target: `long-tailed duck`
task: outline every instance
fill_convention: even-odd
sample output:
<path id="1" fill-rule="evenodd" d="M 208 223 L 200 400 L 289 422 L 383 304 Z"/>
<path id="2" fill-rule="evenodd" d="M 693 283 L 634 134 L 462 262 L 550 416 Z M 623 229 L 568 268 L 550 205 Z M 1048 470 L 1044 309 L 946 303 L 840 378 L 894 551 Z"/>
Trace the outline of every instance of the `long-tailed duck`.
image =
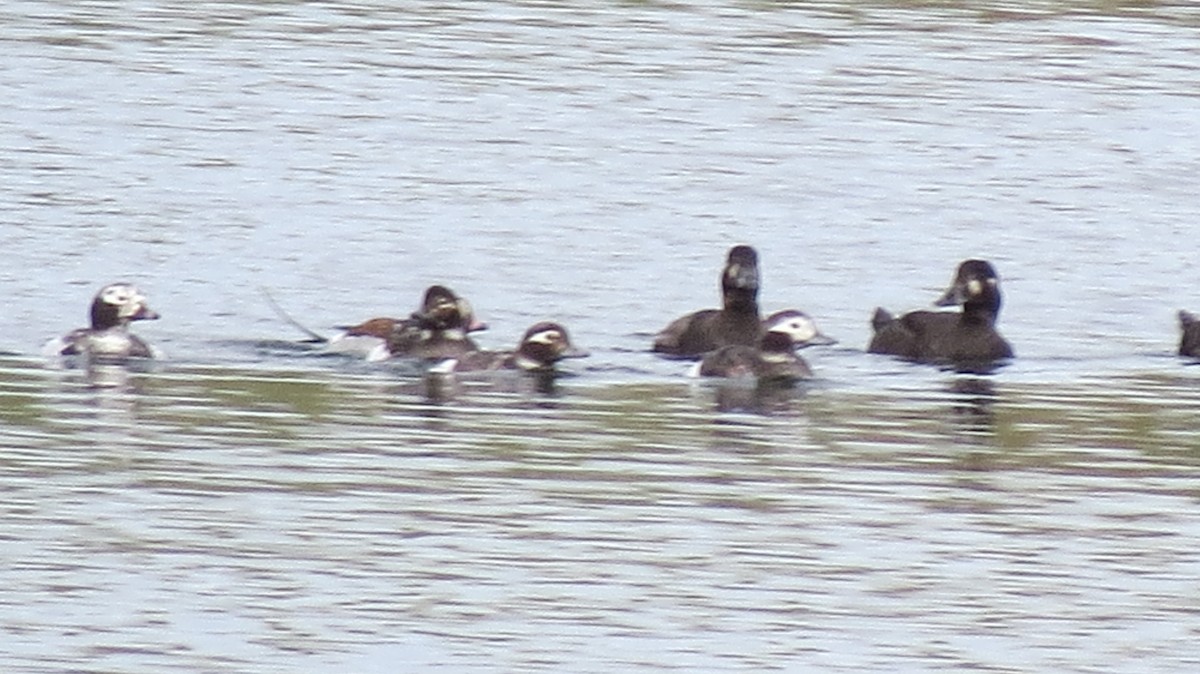
<path id="1" fill-rule="evenodd" d="M 50 340 L 43 349 L 44 354 L 58 356 L 83 355 L 95 358 L 153 358 L 159 355 L 159 351 L 129 331 L 131 321 L 159 319 L 159 314 L 150 309 L 143 294 L 132 283 L 118 282 L 103 287 L 93 299 L 90 310 L 90 327 L 77 329 L 62 337 Z"/>

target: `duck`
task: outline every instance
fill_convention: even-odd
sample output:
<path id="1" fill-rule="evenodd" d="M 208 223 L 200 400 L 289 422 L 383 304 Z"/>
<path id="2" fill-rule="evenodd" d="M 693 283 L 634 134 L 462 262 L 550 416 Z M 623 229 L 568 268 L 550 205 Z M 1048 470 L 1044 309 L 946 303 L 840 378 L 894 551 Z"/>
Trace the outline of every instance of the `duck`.
<path id="1" fill-rule="evenodd" d="M 107 285 L 100 289 L 94 297 L 90 308 L 90 327 L 75 329 L 64 336 L 50 340 L 43 349 L 44 354 L 51 356 L 68 356 L 79 355 L 102 359 L 155 358 L 161 355 L 157 349 L 129 331 L 130 322 L 141 320 L 156 320 L 161 316 L 149 307 L 145 295 L 134 285 L 127 282 L 115 282 Z"/>
<path id="2" fill-rule="evenodd" d="M 436 373 L 512 370 L 534 373 L 546 373 L 553 372 L 557 363 L 563 359 L 585 357 L 589 355 L 587 351 L 574 346 L 565 327 L 559 323 L 551 321 L 541 321 L 529 327 L 524 333 L 515 350 L 509 351 L 497 351 L 477 350 L 450 358 L 430 369 Z"/>
<path id="3" fill-rule="evenodd" d="M 757 346 L 728 345 L 707 353 L 697 366 L 695 374 L 702 377 L 718 377 L 730 379 L 752 378 L 760 384 L 773 383 L 786 384 L 813 378 L 813 372 L 805 360 L 794 351 L 800 348 L 816 345 L 835 344 L 835 340 L 823 334 L 808 315 L 798 310 L 791 309 L 775 312 L 763 321 L 764 332 Z"/>
<path id="4" fill-rule="evenodd" d="M 1015 356 L 1011 346 L 996 329 L 995 325 L 1001 305 L 1000 279 L 990 262 L 978 259 L 967 259 L 958 266 L 954 280 L 944 294 L 935 302 L 936 306 L 962 305 L 962 312 L 913 311 L 897 318 L 882 308 L 875 309 L 871 322 L 874 333 L 867 350 L 871 353 L 893 355 L 915 362 L 964 364 L 971 363 L 990 363 Z"/>
<path id="5" fill-rule="evenodd" d="M 761 317 L 757 298 L 761 283 L 757 251 L 749 245 L 736 245 L 730 249 L 720 279 L 723 303 L 721 309 L 707 309 L 689 313 L 669 323 L 653 340 L 652 351 L 670 357 L 685 359 L 699 359 L 706 353 L 727 345 L 756 346 L 763 333 Z"/>
<path id="6" fill-rule="evenodd" d="M 1183 356 L 1200 357 L 1200 318 L 1193 314 L 1184 310 L 1179 310 L 1178 315 L 1181 326 L 1182 334 L 1179 349 L 1179 355 Z"/>
<path id="7" fill-rule="evenodd" d="M 397 324 L 385 339 L 388 355 L 430 360 L 450 358 L 477 351 L 479 346 L 469 337 L 469 333 L 486 329 L 486 324 L 476 320 L 470 303 L 445 286 L 435 285 L 427 289 L 419 312 L 414 313 L 409 321 Z"/>
<path id="8" fill-rule="evenodd" d="M 326 341 L 326 352 L 355 355 L 373 361 L 383 360 L 395 356 L 422 358 L 445 358 L 478 349 L 466 334 L 487 329 L 487 324 L 477 320 L 469 303 L 444 285 L 431 285 L 426 291 L 420 308 L 407 318 L 375 317 L 353 326 L 341 327 L 342 332 Z"/>

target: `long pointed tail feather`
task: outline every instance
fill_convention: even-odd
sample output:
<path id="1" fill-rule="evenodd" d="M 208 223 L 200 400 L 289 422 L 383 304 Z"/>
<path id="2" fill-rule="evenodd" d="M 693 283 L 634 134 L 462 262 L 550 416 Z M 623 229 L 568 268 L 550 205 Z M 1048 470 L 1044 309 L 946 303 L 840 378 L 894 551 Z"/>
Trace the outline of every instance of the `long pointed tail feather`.
<path id="1" fill-rule="evenodd" d="M 305 326 L 295 319 L 282 308 L 265 287 L 260 287 L 259 289 L 264 298 L 275 313 L 283 320 L 303 333 L 308 337 L 304 342 L 317 343 L 326 343 L 330 339 Z"/>

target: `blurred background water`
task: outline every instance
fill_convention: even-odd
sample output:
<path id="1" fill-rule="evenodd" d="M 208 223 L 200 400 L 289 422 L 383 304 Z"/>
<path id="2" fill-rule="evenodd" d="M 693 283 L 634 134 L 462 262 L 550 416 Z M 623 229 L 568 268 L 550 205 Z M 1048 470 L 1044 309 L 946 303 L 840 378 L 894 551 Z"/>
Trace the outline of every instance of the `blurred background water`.
<path id="1" fill-rule="evenodd" d="M 1175 356 L 1178 308 L 1200 309 L 1194 258 L 1200 123 L 1200 8 L 1189 2 L 1099 1 L 561 3 L 13 2 L 0 6 L 0 243 L 5 251 L 0 369 L 0 658 L 14 671 L 629 671 L 1196 671 L 1200 371 Z M 313 356 L 260 295 L 263 287 L 314 329 L 414 310 L 426 285 L 441 282 L 467 296 L 491 328 L 478 339 L 490 348 L 509 348 L 532 321 L 558 318 L 590 353 L 547 393 L 516 377 L 464 380 L 435 397 L 410 367 Z M 646 353 L 651 335 L 677 314 L 717 304 L 717 274 L 728 246 L 745 242 L 761 251 L 764 308 L 801 307 L 841 344 L 805 353 L 820 379 L 797 392 L 770 396 L 689 382 L 681 365 Z M 1019 358 L 991 376 L 963 376 L 864 354 L 871 309 L 927 306 L 968 256 L 989 258 L 1003 275 L 1002 329 Z M 135 328 L 170 357 L 152 366 L 92 372 L 57 367 L 37 356 L 43 341 L 84 324 L 94 290 L 119 277 L 139 283 L 164 319 Z"/>

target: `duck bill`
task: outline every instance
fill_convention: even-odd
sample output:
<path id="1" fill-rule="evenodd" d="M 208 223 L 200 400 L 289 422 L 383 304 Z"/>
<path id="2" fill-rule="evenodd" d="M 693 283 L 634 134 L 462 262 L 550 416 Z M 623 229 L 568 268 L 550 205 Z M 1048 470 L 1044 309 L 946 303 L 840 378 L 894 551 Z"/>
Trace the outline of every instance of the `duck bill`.
<path id="1" fill-rule="evenodd" d="M 961 285 L 956 283 L 946 290 L 944 294 L 935 301 L 933 305 L 941 307 L 962 305 L 965 302 L 966 298 Z"/>
<path id="2" fill-rule="evenodd" d="M 159 314 L 144 304 L 139 307 L 137 311 L 128 318 L 132 321 L 139 320 L 156 320 L 160 318 L 160 314 Z"/>
<path id="3" fill-rule="evenodd" d="M 590 352 L 584 349 L 575 347 L 571 347 L 563 352 L 559 357 L 564 359 L 567 358 L 581 358 L 590 356 Z"/>
<path id="4" fill-rule="evenodd" d="M 833 345 L 838 343 L 837 339 L 828 336 L 822 333 L 818 333 L 807 340 L 805 346 L 816 346 Z"/>
<path id="5" fill-rule="evenodd" d="M 485 322 L 472 318 L 465 329 L 469 333 L 489 330 L 489 325 Z"/>

